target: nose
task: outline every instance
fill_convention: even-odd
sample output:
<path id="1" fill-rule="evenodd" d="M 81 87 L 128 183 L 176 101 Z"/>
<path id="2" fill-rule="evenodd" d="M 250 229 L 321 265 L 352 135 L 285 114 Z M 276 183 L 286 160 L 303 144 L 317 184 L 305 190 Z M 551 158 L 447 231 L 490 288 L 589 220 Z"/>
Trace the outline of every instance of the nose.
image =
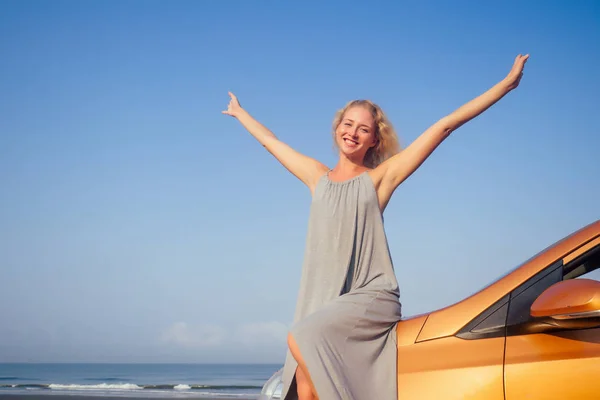
<path id="1" fill-rule="evenodd" d="M 359 134 L 358 133 L 358 128 L 356 127 L 348 126 L 344 126 L 342 130 L 342 134 L 345 135 L 352 137 L 352 139 L 354 139 L 358 138 Z"/>

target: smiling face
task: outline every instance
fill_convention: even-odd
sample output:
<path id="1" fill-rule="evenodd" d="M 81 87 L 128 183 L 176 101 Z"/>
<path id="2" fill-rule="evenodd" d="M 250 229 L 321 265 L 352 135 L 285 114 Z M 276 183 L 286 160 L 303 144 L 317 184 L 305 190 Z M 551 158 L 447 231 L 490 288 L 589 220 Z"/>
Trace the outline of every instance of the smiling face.
<path id="1" fill-rule="evenodd" d="M 335 131 L 335 136 L 336 142 L 341 154 L 356 162 L 362 163 L 368 150 L 377 145 L 376 124 L 372 114 L 365 106 L 354 106 L 347 109 L 342 118 Z"/>
<path id="2" fill-rule="evenodd" d="M 357 99 L 349 102 L 341 109 L 336 112 L 332 125 L 332 137 L 340 156 L 350 160 L 354 163 L 370 168 L 375 168 L 384 161 L 399 152 L 400 148 L 395 130 L 385 114 L 378 105 L 369 100 Z"/>

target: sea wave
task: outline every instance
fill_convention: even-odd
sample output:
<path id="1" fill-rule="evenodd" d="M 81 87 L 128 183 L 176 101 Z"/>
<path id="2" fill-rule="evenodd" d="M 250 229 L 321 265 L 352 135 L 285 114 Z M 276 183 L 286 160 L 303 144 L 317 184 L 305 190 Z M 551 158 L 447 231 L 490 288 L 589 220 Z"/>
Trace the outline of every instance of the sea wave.
<path id="1" fill-rule="evenodd" d="M 50 384 L 47 386 L 51 389 L 62 390 L 138 390 L 143 389 L 143 386 L 139 386 L 135 384 L 113 384 L 103 383 L 101 384 L 92 385 L 72 384 Z"/>
<path id="2" fill-rule="evenodd" d="M 120 391 L 158 390 L 215 390 L 219 391 L 236 390 L 244 390 L 261 389 L 263 386 L 247 385 L 206 385 L 184 384 L 170 384 L 142 385 L 127 383 L 112 384 L 106 383 L 92 385 L 78 384 L 58 384 L 52 383 L 50 384 L 0 384 L 0 389 L 5 388 L 28 389 L 71 390 L 75 391 L 80 390 Z"/>
<path id="3" fill-rule="evenodd" d="M 111 377 L 107 377 L 105 378 L 87 378 L 83 379 L 86 381 L 90 381 L 109 382 L 118 382 L 127 381 L 130 379 L 122 378 Z"/>

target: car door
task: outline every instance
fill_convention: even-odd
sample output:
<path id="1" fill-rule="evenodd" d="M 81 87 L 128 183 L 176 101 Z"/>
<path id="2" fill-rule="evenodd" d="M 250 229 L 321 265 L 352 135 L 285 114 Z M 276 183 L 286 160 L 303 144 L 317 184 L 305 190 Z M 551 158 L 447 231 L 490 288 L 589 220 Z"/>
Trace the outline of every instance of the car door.
<path id="1" fill-rule="evenodd" d="M 581 329 L 556 329 L 530 316 L 531 305 L 540 294 L 550 286 L 562 280 L 573 279 L 600 279 L 600 237 L 596 239 L 550 266 L 511 292 L 508 311 L 505 359 L 505 400 L 540 399 L 574 399 L 583 400 L 600 399 L 600 327 Z"/>

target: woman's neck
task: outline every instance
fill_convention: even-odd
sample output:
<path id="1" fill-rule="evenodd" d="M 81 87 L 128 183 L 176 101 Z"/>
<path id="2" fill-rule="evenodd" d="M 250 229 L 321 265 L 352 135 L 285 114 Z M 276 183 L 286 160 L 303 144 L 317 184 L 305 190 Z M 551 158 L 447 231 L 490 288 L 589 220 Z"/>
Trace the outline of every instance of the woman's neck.
<path id="1" fill-rule="evenodd" d="M 370 169 L 361 162 L 361 163 L 356 162 L 345 157 L 341 156 L 338 161 L 337 165 L 332 169 L 334 176 L 338 178 L 343 179 L 351 178 L 360 174 Z"/>

